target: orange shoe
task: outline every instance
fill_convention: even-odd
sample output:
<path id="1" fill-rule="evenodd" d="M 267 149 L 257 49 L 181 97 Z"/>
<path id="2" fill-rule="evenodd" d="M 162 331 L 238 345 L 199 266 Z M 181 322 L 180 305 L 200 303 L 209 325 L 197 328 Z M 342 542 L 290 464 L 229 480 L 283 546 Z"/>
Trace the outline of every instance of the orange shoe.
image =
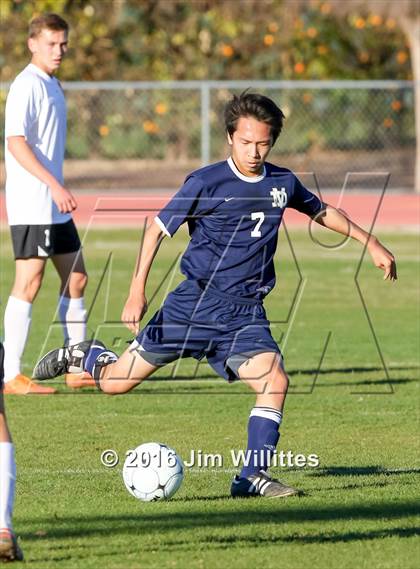
<path id="1" fill-rule="evenodd" d="M 8 529 L 0 529 L 0 562 L 22 561 L 24 557 L 23 553 L 18 544 L 15 535 Z"/>
<path id="2" fill-rule="evenodd" d="M 34 382 L 29 378 L 19 373 L 15 378 L 9 381 L 4 383 L 3 393 L 6 394 L 20 395 L 33 394 L 51 394 L 56 393 L 56 389 L 48 386 L 43 386 L 38 384 Z"/>
<path id="3" fill-rule="evenodd" d="M 65 375 L 65 379 L 67 387 L 74 389 L 78 389 L 86 387 L 96 387 L 96 383 L 92 377 L 88 372 L 84 372 L 80 373 L 69 373 Z"/>

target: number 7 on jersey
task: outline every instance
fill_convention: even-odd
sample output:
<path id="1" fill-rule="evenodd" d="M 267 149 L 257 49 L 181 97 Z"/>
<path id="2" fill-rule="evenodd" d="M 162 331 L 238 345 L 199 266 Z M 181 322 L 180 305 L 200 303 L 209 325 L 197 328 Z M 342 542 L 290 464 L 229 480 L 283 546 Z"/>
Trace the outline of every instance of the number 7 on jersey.
<path id="1" fill-rule="evenodd" d="M 263 222 L 265 217 L 264 212 L 253 212 L 251 215 L 251 219 L 254 220 L 258 220 L 256 225 L 252 231 L 251 232 L 251 237 L 261 237 L 261 233 L 260 228 Z"/>

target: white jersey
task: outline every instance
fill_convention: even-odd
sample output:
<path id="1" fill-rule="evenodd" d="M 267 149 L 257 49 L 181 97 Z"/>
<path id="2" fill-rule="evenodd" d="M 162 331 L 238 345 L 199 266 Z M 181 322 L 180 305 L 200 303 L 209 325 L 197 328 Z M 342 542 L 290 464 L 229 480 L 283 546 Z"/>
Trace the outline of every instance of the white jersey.
<path id="1" fill-rule="evenodd" d="M 16 77 L 11 86 L 7 97 L 5 115 L 6 206 L 9 225 L 45 225 L 63 223 L 71 219 L 71 214 L 61 214 L 51 196 L 50 188 L 22 167 L 7 149 L 7 136 L 23 136 L 37 158 L 59 182 L 63 184 L 63 166 L 66 136 L 66 106 L 64 94 L 58 80 L 31 63 Z"/>

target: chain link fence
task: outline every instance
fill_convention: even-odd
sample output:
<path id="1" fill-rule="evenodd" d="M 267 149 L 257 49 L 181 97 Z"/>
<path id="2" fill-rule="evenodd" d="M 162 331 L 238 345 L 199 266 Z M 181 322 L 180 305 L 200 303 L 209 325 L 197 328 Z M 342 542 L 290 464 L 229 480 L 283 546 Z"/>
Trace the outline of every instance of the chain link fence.
<path id="1" fill-rule="evenodd" d="M 415 152 L 414 87 L 410 81 L 282 81 L 276 82 L 256 81 L 191 82 L 137 82 L 65 83 L 68 111 L 66 182 L 70 188 L 131 190 L 161 188 L 177 188 L 189 170 L 226 157 L 228 153 L 223 125 L 223 108 L 232 93 L 238 93 L 246 88 L 266 94 L 277 102 L 287 117 L 284 128 L 269 159 L 304 175 L 306 184 L 314 172 L 322 189 L 341 189 L 348 172 L 358 172 L 353 185 L 362 190 L 378 189 L 378 174 L 391 172 L 390 189 L 412 191 L 414 186 Z M 3 85 L 0 93 L 3 113 L 7 87 Z"/>

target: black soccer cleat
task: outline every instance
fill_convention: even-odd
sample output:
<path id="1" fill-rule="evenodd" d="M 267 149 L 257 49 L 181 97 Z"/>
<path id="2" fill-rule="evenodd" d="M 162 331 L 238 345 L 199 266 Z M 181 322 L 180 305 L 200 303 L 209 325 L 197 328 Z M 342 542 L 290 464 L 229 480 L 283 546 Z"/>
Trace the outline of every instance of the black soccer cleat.
<path id="1" fill-rule="evenodd" d="M 270 478 L 264 470 L 260 470 L 259 473 L 250 476 L 246 478 L 235 476 L 231 486 L 231 496 L 234 498 L 245 498 L 259 496 L 274 498 L 286 497 L 290 496 L 303 494 L 304 493 L 275 479 Z"/>
<path id="2" fill-rule="evenodd" d="M 101 342 L 96 340 L 87 340 L 74 345 L 53 350 L 49 352 L 38 361 L 31 376 L 35 379 L 42 380 L 51 379 L 67 373 L 75 374 L 84 372 L 84 365 L 87 355 L 92 347 L 96 347 L 106 349 L 105 345 Z"/>
<path id="3" fill-rule="evenodd" d="M 22 561 L 24 558 L 23 553 L 17 541 L 16 537 L 10 530 L 6 529 L 2 529 L 0 532 L 0 563 L 3 563 L 17 561 Z"/>

